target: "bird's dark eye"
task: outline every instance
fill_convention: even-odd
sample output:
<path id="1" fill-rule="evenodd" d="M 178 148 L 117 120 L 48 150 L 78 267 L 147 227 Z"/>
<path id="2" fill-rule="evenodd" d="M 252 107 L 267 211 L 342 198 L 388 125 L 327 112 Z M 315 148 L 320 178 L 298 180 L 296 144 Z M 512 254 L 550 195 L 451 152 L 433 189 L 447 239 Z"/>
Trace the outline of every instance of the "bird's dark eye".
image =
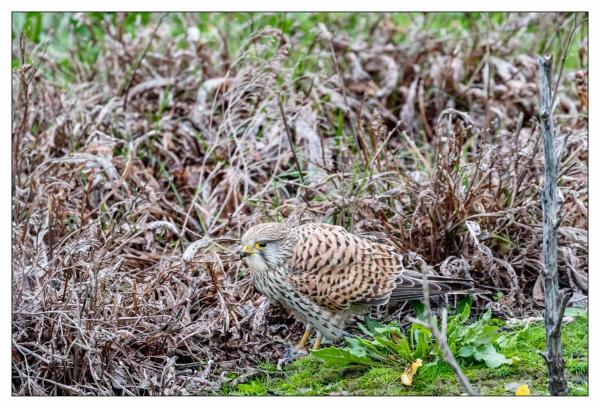
<path id="1" fill-rule="evenodd" d="M 267 244 L 267 242 L 265 241 L 260 241 L 256 243 L 256 247 L 260 248 L 264 248 Z"/>

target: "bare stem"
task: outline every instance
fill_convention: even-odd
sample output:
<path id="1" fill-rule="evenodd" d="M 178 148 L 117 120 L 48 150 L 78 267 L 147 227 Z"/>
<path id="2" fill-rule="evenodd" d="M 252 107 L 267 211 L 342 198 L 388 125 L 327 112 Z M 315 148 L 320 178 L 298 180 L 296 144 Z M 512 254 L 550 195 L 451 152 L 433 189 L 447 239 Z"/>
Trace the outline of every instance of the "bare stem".
<path id="1" fill-rule="evenodd" d="M 168 13 L 164 13 L 160 18 L 156 25 L 150 38 L 145 48 L 137 59 L 134 63 L 131 73 L 128 77 L 125 84 L 123 94 L 123 110 L 126 111 L 127 110 L 128 98 L 132 82 L 141 63 L 147 53 L 158 30 Z"/>
<path id="2" fill-rule="evenodd" d="M 278 104 L 284 125 L 286 133 L 290 146 L 291 151 L 295 161 L 297 169 L 299 173 L 299 177 L 303 185 L 305 184 L 304 176 L 295 150 L 294 144 L 291 137 L 291 133 L 283 107 L 281 100 L 281 96 L 278 99 Z"/>
<path id="3" fill-rule="evenodd" d="M 432 333 L 439 347 L 443 354 L 444 359 L 450 366 L 453 370 L 459 382 L 469 395 L 479 395 L 479 393 L 475 390 L 466 376 L 465 376 L 452 353 L 446 339 L 446 330 L 447 312 L 444 310 L 442 314 L 442 332 L 438 327 L 432 315 L 429 297 L 429 290 L 426 271 L 423 271 L 423 293 L 424 297 L 423 301 L 425 309 L 426 322 L 422 322 L 415 319 L 409 318 L 410 321 L 420 324 L 428 328 Z"/>

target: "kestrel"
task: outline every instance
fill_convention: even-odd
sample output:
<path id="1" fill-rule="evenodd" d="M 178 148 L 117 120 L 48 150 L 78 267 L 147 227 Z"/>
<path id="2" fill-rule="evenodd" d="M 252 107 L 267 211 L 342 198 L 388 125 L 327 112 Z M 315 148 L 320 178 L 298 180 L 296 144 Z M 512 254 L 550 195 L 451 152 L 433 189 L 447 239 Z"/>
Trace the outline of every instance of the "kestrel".
<path id="1" fill-rule="evenodd" d="M 342 337 L 347 322 L 353 314 L 364 312 L 371 306 L 421 298 L 423 294 L 422 274 L 404 270 L 402 266 L 402 256 L 391 246 L 371 241 L 353 234 L 341 227 L 322 223 L 312 223 L 290 228 L 280 223 L 264 223 L 252 227 L 242 236 L 240 257 L 246 260 L 255 287 L 270 300 L 284 305 L 300 320 L 306 324 L 306 330 L 297 348 L 304 348 L 313 328 L 319 332 L 313 348 L 318 350 L 323 335 L 331 340 Z M 429 292 L 432 296 L 453 293 L 466 293 L 474 288 L 471 280 L 428 276 Z"/>

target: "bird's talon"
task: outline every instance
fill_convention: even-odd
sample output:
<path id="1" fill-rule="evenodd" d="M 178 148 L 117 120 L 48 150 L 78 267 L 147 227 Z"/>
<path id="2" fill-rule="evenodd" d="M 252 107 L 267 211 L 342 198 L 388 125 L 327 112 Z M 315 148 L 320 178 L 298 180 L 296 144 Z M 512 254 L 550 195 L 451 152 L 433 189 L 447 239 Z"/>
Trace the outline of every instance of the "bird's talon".
<path id="1" fill-rule="evenodd" d="M 295 345 L 292 349 L 295 354 L 303 354 L 301 353 L 307 354 L 308 352 L 308 348 L 305 346 Z"/>
<path id="2" fill-rule="evenodd" d="M 297 349 L 297 346 L 292 347 L 291 345 L 287 345 L 282 358 L 278 360 L 277 366 L 278 370 L 281 370 L 283 366 L 292 362 L 300 358 L 306 357 L 309 353 L 306 348 L 301 349 Z"/>

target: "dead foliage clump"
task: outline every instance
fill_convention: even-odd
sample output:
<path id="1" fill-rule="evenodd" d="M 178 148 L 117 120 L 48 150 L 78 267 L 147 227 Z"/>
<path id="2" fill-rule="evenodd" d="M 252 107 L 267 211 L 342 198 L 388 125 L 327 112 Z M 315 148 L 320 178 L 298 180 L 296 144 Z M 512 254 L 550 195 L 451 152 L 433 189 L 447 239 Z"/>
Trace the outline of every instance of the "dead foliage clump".
<path id="1" fill-rule="evenodd" d="M 268 304 L 255 290 L 236 252 L 240 234 L 256 222 L 287 219 L 291 223 L 318 221 L 340 224 L 355 232 L 388 242 L 407 255 L 407 266 L 425 265 L 446 276 L 472 277 L 480 284 L 495 287 L 503 296 L 479 296 L 479 304 L 491 304 L 498 313 L 517 317 L 541 309 L 544 293 L 540 278 L 542 237 L 540 191 L 543 179 L 543 157 L 537 118 L 537 38 L 584 18 L 575 14 L 509 14 L 499 24 L 473 24 L 471 31 L 452 35 L 427 28 L 427 15 L 415 15 L 406 27 L 397 26 L 391 15 L 366 15 L 363 36 L 344 31 L 344 20 L 315 24 L 311 31 L 252 26 L 251 34 L 241 39 L 216 27 L 211 41 L 199 35 L 193 14 L 152 15 L 148 24 L 138 24 L 135 35 L 122 28 L 127 16 L 97 21 L 85 13 L 74 16 L 82 28 L 101 23 L 105 36 L 96 43 L 100 53 L 94 65 L 72 58 L 68 86 L 63 83 L 65 68 L 51 49 L 16 38 L 12 50 L 21 63 L 13 73 L 12 306 L 12 391 L 20 395 L 168 395 L 217 393 L 256 373 L 262 360 L 276 361 L 287 343 L 300 334 L 302 327 L 282 309 Z M 587 96 L 585 70 L 565 70 L 557 90 L 555 117 L 561 161 L 560 182 L 559 270 L 562 285 L 575 289 L 579 301 L 587 296 L 588 259 Z M 174 42 L 174 18 L 185 30 Z M 241 41 L 234 55 L 227 42 Z"/>

